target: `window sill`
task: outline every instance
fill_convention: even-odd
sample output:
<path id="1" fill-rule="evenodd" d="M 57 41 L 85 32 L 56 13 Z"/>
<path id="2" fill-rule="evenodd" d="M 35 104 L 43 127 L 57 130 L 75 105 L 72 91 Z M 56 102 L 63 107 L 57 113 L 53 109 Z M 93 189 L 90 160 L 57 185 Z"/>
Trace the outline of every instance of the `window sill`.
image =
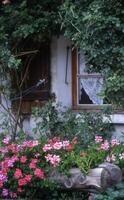
<path id="1" fill-rule="evenodd" d="M 73 110 L 82 111 L 80 110 L 84 111 L 82 110 L 89 111 L 97 111 L 98 110 L 99 111 L 109 107 L 110 108 L 111 108 L 111 104 L 96 105 L 92 104 L 82 104 L 84 105 L 80 105 L 74 106 L 72 108 Z"/>
<path id="2" fill-rule="evenodd" d="M 88 112 L 98 112 L 107 108 L 111 108 L 110 109 L 113 107 L 109 104 L 99 105 L 89 105 L 85 104 L 81 106 L 77 105 L 79 106 L 73 106 L 73 108 L 72 108 L 74 112 L 79 112 L 83 111 Z M 123 124 L 124 126 L 124 109 L 120 108 L 118 109 L 114 109 L 113 114 L 110 115 L 110 123 L 117 124 Z"/>

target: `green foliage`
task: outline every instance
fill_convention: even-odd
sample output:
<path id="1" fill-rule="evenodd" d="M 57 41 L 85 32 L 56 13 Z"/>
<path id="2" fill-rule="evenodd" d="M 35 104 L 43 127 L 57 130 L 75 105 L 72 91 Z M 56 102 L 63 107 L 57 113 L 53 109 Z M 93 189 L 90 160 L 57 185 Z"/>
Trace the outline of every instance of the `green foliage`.
<path id="1" fill-rule="evenodd" d="M 124 96 L 121 95 L 124 94 L 124 75 L 122 74 L 112 73 L 107 79 L 106 83 L 106 87 L 104 93 L 105 97 L 106 95 L 108 99 L 111 99 L 112 104 L 116 106 L 117 106 L 117 102 L 120 107 L 124 107 Z"/>
<path id="2" fill-rule="evenodd" d="M 111 85 L 109 79 L 107 79 L 105 84 L 109 85 L 109 92 L 107 87 L 105 91 L 105 96 L 108 101 L 114 103 L 124 105 L 123 96 L 123 88 L 119 81 L 124 82 L 124 46 L 123 48 L 124 40 L 124 21 L 123 0 L 87 0 L 78 0 L 80 1 L 65 0 L 64 4 L 62 5 L 60 15 L 61 17 L 62 27 L 65 31 L 65 35 L 73 41 L 76 46 L 80 46 L 84 52 L 86 56 L 87 64 L 89 68 L 89 71 L 97 71 L 102 72 L 105 77 L 109 74 L 111 78 L 111 74 L 117 77 L 116 83 L 117 81 L 117 87 L 113 79 L 111 81 Z M 113 94 L 115 89 L 116 91 L 117 98 L 114 99 L 115 95 Z"/>
<path id="3" fill-rule="evenodd" d="M 3 5 L 1 2 L 0 9 L 1 14 L 0 19 L 1 28 L 0 26 L 0 45 L 2 50 L 0 53 L 0 59 L 2 64 L 4 68 L 13 68 L 19 68 L 21 64 L 21 60 L 17 55 L 24 49 L 20 49 L 20 44 L 25 40 L 29 39 L 40 41 L 46 40 L 46 41 L 50 40 L 52 35 L 57 35 L 64 33 L 66 37 L 72 40 L 74 44 L 82 49 L 85 54 L 88 68 L 89 71 L 98 71 L 102 72 L 106 80 L 105 87 L 105 91 L 104 95 L 107 101 L 119 105 L 124 105 L 123 97 L 123 93 L 124 71 L 123 69 L 124 65 L 124 49 L 123 45 L 124 41 L 124 21 L 123 0 L 81 0 L 77 1 L 69 0 L 59 1 L 55 0 L 51 1 L 49 0 L 43 1 L 39 0 L 36 2 L 33 0 L 32 1 L 26 0 L 14 0 L 9 4 Z M 114 79 L 111 78 L 111 72 L 116 78 L 117 85 L 115 84 Z M 115 97 L 114 93 L 115 89 L 117 97 L 119 94 L 119 100 Z M 110 76 L 106 79 L 106 74 Z"/>
<path id="4" fill-rule="evenodd" d="M 100 112 L 83 112 L 77 113 L 71 110 L 72 109 L 63 108 L 59 105 L 56 105 L 54 101 L 49 101 L 49 102 L 45 104 L 46 105 L 40 108 L 36 108 L 33 110 L 33 114 L 36 124 L 36 126 L 33 131 L 34 131 L 35 135 L 39 135 L 39 137 L 42 137 L 42 135 L 46 135 L 49 137 L 56 136 L 60 136 L 63 138 L 74 139 L 72 138 L 77 137 L 79 142 L 84 147 L 82 148 L 87 147 L 89 143 L 93 141 L 94 137 L 94 136 L 98 134 L 107 138 L 111 138 L 111 132 L 113 128 L 112 124 L 110 122 L 110 115 L 111 111 L 109 111 L 109 109 L 104 110 Z"/>
<path id="5" fill-rule="evenodd" d="M 1 23 L 0 32 L 0 63 L 2 64 L 2 68 L 0 70 L 3 68 L 10 72 L 10 68 L 13 68 L 18 69 L 21 64 L 21 60 L 18 56 L 19 53 L 24 50 L 21 47 L 23 42 L 29 39 L 36 40 L 40 42 L 46 40 L 46 41 L 50 39 L 53 34 L 57 34 L 58 33 L 60 29 L 58 23 L 58 10 L 62 2 L 54 0 L 51 2 L 50 0 L 44 1 L 46 2 L 38 0 L 37 3 L 35 1 L 23 0 L 16 0 L 18 1 L 13 1 L 8 5 L 1 4 L 0 7 L 0 25 Z M 5 70 L 3 70 L 4 72 L 5 74 Z M 31 50 L 34 50 L 34 46 L 33 49 Z"/>
<path id="6" fill-rule="evenodd" d="M 123 200 L 124 198 L 124 183 L 123 182 L 119 184 L 114 188 L 112 189 L 113 188 L 110 189 L 106 189 L 108 190 L 104 193 L 106 194 L 102 194 L 96 195 L 95 199 L 98 200 Z"/>

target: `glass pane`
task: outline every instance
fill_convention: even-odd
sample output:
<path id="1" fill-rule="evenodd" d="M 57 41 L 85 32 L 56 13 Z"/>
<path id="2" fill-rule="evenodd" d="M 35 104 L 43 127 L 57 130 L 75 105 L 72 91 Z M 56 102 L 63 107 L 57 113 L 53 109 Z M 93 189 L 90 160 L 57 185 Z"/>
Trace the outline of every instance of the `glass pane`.
<path id="1" fill-rule="evenodd" d="M 103 79 L 100 77 L 86 77 L 82 78 L 78 78 L 78 104 L 94 104 L 99 105 L 103 104 L 103 100 L 99 95 L 101 91 L 103 83 Z"/>
<path id="2" fill-rule="evenodd" d="M 83 52 L 82 54 L 79 50 L 78 53 L 78 74 L 82 74 L 86 72 L 85 60 L 84 57 Z"/>

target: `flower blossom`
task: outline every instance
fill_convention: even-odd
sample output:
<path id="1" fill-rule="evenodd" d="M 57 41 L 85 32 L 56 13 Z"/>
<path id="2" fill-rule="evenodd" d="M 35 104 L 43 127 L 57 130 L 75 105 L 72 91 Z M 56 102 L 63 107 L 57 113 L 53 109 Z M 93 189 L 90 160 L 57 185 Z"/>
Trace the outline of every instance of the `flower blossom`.
<path id="1" fill-rule="evenodd" d="M 112 138 L 111 143 L 112 146 L 116 146 L 120 144 L 120 143 L 117 139 L 113 139 Z"/>
<path id="2" fill-rule="evenodd" d="M 27 174 L 24 178 L 27 183 L 28 183 L 32 180 L 32 176 L 29 174 L 28 176 Z"/>
<path id="3" fill-rule="evenodd" d="M 23 191 L 22 188 L 18 187 L 20 188 L 17 188 L 17 192 L 20 193 Z"/>
<path id="4" fill-rule="evenodd" d="M 4 187 L 3 186 L 3 182 L 1 180 L 0 182 L 0 188 Z"/>
<path id="5" fill-rule="evenodd" d="M 71 145 L 70 144 L 69 140 L 65 140 L 64 142 L 63 140 L 63 146 L 64 150 L 67 146 Z"/>
<path id="6" fill-rule="evenodd" d="M 37 168 L 36 168 L 34 172 L 34 174 L 37 178 L 44 179 L 44 173 L 41 169 Z"/>
<path id="7" fill-rule="evenodd" d="M 9 194 L 8 189 L 5 189 L 5 187 L 2 191 L 2 195 L 3 197 L 7 197 Z"/>
<path id="8" fill-rule="evenodd" d="M 120 154 L 119 155 L 120 160 L 124 160 L 124 153 L 122 153 Z"/>
<path id="9" fill-rule="evenodd" d="M 30 140 L 28 141 L 24 141 L 22 145 L 25 147 L 30 148 L 37 146 L 38 146 L 39 142 L 36 140 L 34 141 Z"/>
<path id="10" fill-rule="evenodd" d="M 9 151 L 10 149 L 13 153 L 17 153 L 18 151 L 17 146 L 14 144 L 9 144 L 7 147 Z"/>
<path id="11" fill-rule="evenodd" d="M 43 148 L 43 151 L 46 152 L 52 149 L 52 148 L 51 144 L 45 144 Z"/>
<path id="12" fill-rule="evenodd" d="M 60 150 L 63 146 L 62 142 L 55 142 L 53 145 L 53 149 L 58 150 Z"/>
<path id="13" fill-rule="evenodd" d="M 107 156 L 106 159 L 107 162 L 111 162 L 116 160 L 116 156 L 113 154 L 111 156 Z"/>
<path id="14" fill-rule="evenodd" d="M 11 137 L 9 136 L 7 136 L 1 141 L 5 144 L 9 144 L 9 143 L 11 139 Z"/>
<path id="15" fill-rule="evenodd" d="M 72 151 L 74 147 L 74 145 L 72 144 L 67 145 L 65 148 L 67 151 Z"/>
<path id="16" fill-rule="evenodd" d="M 4 175 L 2 171 L 0 171 L 0 181 L 5 182 L 7 181 L 7 176 L 5 174 Z"/>
<path id="17" fill-rule="evenodd" d="M 25 163 L 27 161 L 27 157 L 25 156 L 21 156 L 20 161 L 21 163 Z"/>
<path id="18" fill-rule="evenodd" d="M 30 170 L 31 169 L 35 169 L 36 168 L 36 164 L 38 161 L 38 159 L 31 159 L 31 161 L 29 165 Z"/>
<path id="19" fill-rule="evenodd" d="M 103 150 L 107 151 L 109 148 L 109 142 L 107 140 L 103 143 L 102 143 L 100 148 Z"/>
<path id="20" fill-rule="evenodd" d="M 16 168 L 16 170 L 14 174 L 14 176 L 17 180 L 18 179 L 20 178 L 23 177 L 22 172 L 19 168 Z"/>
<path id="21" fill-rule="evenodd" d="M 103 140 L 102 136 L 97 136 L 99 135 L 95 136 L 95 143 L 101 143 Z"/>
<path id="22" fill-rule="evenodd" d="M 14 192 L 10 192 L 10 197 L 13 198 L 17 198 L 17 194 Z"/>
<path id="23" fill-rule="evenodd" d="M 11 156 L 13 157 L 4 158 L 6 159 L 2 161 L 1 164 L 2 169 L 6 168 L 10 168 L 13 167 L 15 162 L 19 160 L 17 156 L 15 155 Z"/>
<path id="24" fill-rule="evenodd" d="M 8 150 L 7 147 L 3 147 L 5 148 L 0 148 L 0 151 L 4 156 L 7 152 L 8 154 Z"/>
<path id="25" fill-rule="evenodd" d="M 57 155 L 47 154 L 45 157 L 48 162 L 50 162 L 50 164 L 51 164 L 55 167 L 60 163 L 61 159 L 59 155 Z"/>
<path id="26" fill-rule="evenodd" d="M 27 180 L 24 178 L 22 178 L 18 180 L 18 184 L 19 186 L 23 186 L 27 184 Z"/>

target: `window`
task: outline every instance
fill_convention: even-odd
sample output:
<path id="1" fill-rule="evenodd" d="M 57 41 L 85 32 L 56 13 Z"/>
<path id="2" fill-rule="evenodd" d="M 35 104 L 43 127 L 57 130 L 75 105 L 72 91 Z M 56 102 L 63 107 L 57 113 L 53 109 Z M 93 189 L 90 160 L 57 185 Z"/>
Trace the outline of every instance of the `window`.
<path id="1" fill-rule="evenodd" d="M 15 98 L 12 99 L 12 102 L 15 107 L 15 110 L 18 105 L 20 98 L 20 94 L 22 98 L 22 102 L 21 111 L 23 113 L 30 113 L 31 111 L 32 106 L 38 105 L 39 104 L 41 105 L 42 103 L 50 98 L 50 43 L 43 42 L 41 43 L 38 41 L 33 41 L 29 39 L 27 40 L 22 42 L 19 47 L 22 53 L 21 57 L 22 61 L 22 65 L 19 71 L 18 72 L 14 72 L 12 77 L 13 87 L 14 88 L 16 89 L 16 93 Z M 19 90 L 21 85 L 21 95 Z"/>
<path id="2" fill-rule="evenodd" d="M 100 93 L 102 89 L 103 85 L 103 79 L 100 73 L 87 73 L 83 54 L 78 50 L 74 49 L 72 52 L 72 93 L 73 107 L 74 109 L 81 108 L 81 107 L 84 109 L 97 109 L 101 107 L 99 106 L 104 104 L 103 100 L 100 96 Z"/>

